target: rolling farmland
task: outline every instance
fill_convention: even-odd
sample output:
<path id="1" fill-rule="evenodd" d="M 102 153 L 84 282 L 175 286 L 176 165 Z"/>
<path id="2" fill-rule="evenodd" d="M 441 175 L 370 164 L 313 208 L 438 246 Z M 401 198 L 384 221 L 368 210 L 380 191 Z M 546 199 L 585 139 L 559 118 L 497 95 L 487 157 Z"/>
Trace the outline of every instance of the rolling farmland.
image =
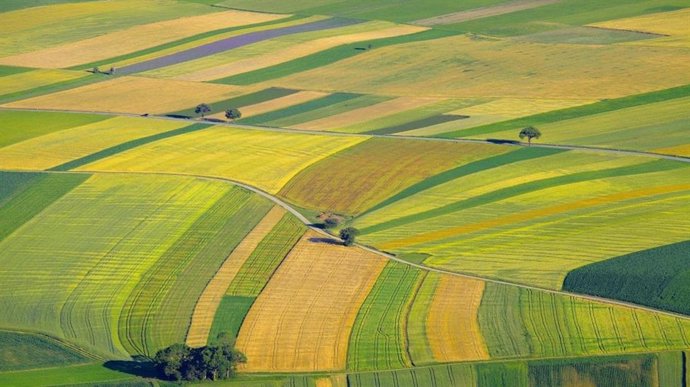
<path id="1" fill-rule="evenodd" d="M 690 375 L 689 243 L 690 215 L 690 61 L 687 0 L 559 0 L 378 1 L 348 0 L 7 0 L 0 4 L 0 303 L 0 386 L 154 386 L 166 384 L 266 387 L 591 387 L 684 387 Z M 166 346 L 173 362 L 159 368 L 152 360 Z M 542 136 L 519 138 L 519 131 L 533 126 Z M 228 109 L 239 109 L 242 117 L 225 116 Z"/>

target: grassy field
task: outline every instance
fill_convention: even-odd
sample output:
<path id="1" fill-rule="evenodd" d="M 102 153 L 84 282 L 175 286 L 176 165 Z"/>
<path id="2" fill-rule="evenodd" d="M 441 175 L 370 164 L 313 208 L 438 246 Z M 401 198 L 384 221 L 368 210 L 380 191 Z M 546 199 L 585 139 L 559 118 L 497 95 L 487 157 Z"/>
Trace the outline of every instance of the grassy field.
<path id="1" fill-rule="evenodd" d="M 670 50 L 658 47 L 613 45 L 559 45 L 527 43 L 506 39 L 478 38 L 463 35 L 375 48 L 352 57 L 307 71 L 303 66 L 298 73 L 273 80 L 270 85 L 291 88 L 298 88 L 308 84 L 313 89 L 399 96 L 417 96 L 419 90 L 434 90 L 423 96 L 454 98 L 515 98 L 592 100 L 608 98 L 615 98 L 683 85 L 690 82 L 685 63 L 689 60 L 687 50 Z M 655 71 L 659 62 L 664 62 L 664 73 Z M 617 58 L 616 62 L 609 61 L 613 57 Z M 592 62 L 601 63 L 591 67 Z M 229 81 L 232 85 L 241 83 Z"/>
<path id="2" fill-rule="evenodd" d="M 243 232 L 240 225 L 258 221 L 247 215 L 269 209 L 266 203 L 238 189 L 233 190 L 222 184 L 183 178 L 161 177 L 153 179 L 146 177 L 93 176 L 54 202 L 2 241 L 0 260 L 8 268 L 1 273 L 6 291 L 0 301 L 9 313 L 3 315 L 2 326 L 15 326 L 49 332 L 105 355 L 121 359 L 128 353 L 147 353 L 184 337 L 187 328 L 179 322 L 190 318 L 196 298 L 227 254 L 220 251 L 229 247 L 213 241 Z M 207 229 L 213 227 L 203 243 L 188 243 L 197 238 L 193 234 Z M 222 208 L 225 199 L 225 210 L 214 214 L 207 211 Z M 33 287 L 25 288 L 26 278 L 31 278 Z M 24 247 L 29 239 L 34 247 L 28 251 Z M 66 273 L 57 280 L 51 273 Z M 37 298 L 42 299 L 39 307 L 33 301 Z M 67 179 L 73 175 L 55 175 Z M 83 180 L 84 174 L 73 177 Z"/>
<path id="3" fill-rule="evenodd" d="M 325 157 L 365 140 L 367 138 L 333 138 L 325 136 L 319 136 L 236 129 L 225 127 L 215 127 L 209 129 L 170 138 L 133 149 L 79 168 L 83 170 L 125 171 L 150 171 L 222 177 L 248 183 L 270 192 L 276 192 L 296 174 L 301 170 Z M 187 160 L 184 164 L 179 161 Z"/>
<path id="4" fill-rule="evenodd" d="M 27 140 L 61 130 L 67 129 L 89 124 L 108 119 L 110 117 L 97 115 L 43 112 L 9 111 L 0 110 L 0 149 L 9 145 Z"/>
<path id="5" fill-rule="evenodd" d="M 219 10 L 198 4 L 163 0 L 120 0 L 116 2 L 104 1 L 56 4 L 47 6 L 16 10 L 0 14 L 0 23 L 5 31 L 12 31 L 12 39 L 5 40 L 0 51 L 0 56 L 9 56 L 68 43 L 132 27 L 137 25 L 214 12 Z"/>
<path id="6" fill-rule="evenodd" d="M 483 144 L 460 144 L 422 141 L 408 141 L 392 139 L 374 138 L 332 155 L 304 170 L 296 176 L 280 191 L 279 195 L 300 206 L 318 210 L 357 214 L 390 196 L 412 185 L 444 171 L 503 151 L 501 148 Z M 332 175 L 334 170 L 340 170 L 336 178 Z M 313 187 L 322 187 L 318 191 Z"/>
<path id="7" fill-rule="evenodd" d="M 416 252 L 430 254 L 425 264 L 559 289 L 568 271 L 585 264 L 661 245 L 685 240 L 683 210 L 687 196 L 687 169 L 680 163 L 641 160 L 637 158 L 602 156 L 567 152 L 549 156 L 511 163 L 467 175 L 409 196 L 366 214 L 354 222 L 364 233 L 363 240 L 382 248 L 402 253 Z M 531 234 L 530 243 L 524 243 L 519 236 L 527 231 Z M 586 251 L 581 250 L 583 245 L 590 246 Z M 637 227 L 643 221 L 646 227 Z"/>
<path id="8" fill-rule="evenodd" d="M 10 75 L 3 76 L 0 85 L 0 98 L 9 95 L 17 94 L 24 91 L 55 84 L 62 82 L 69 81 L 85 77 L 87 74 L 73 71 L 61 70 L 38 69 L 32 71 L 22 72 Z"/>
<path id="9" fill-rule="evenodd" d="M 662 309 L 690 315 L 690 307 L 687 288 L 690 271 L 687 264 L 687 253 L 690 242 L 685 241 L 633 253 L 586 266 L 574 270 L 567 275 L 563 285 L 564 289 L 574 292 L 590 294 L 608 298 L 618 299 Z"/>
<path id="10" fill-rule="evenodd" d="M 408 312 L 422 275 L 421 271 L 410 267 L 391 262 L 385 267 L 361 308 L 353 327 L 350 341 L 347 366 L 351 370 L 369 370 L 394 369 L 410 367 L 411 363 L 406 348 L 406 331 Z"/>
<path id="11" fill-rule="evenodd" d="M 654 39 L 642 42 L 630 43 L 637 45 L 657 45 L 667 47 L 679 47 L 686 48 L 690 47 L 690 33 L 687 28 L 687 20 L 690 15 L 688 8 L 672 11 L 655 13 L 636 17 L 606 21 L 594 24 L 594 26 L 613 29 L 640 31 L 650 33 L 662 35 Z"/>
<path id="12" fill-rule="evenodd" d="M 128 117 L 117 117 L 62 130 L 26 140 L 15 144 L 0 148 L 0 167 L 7 169 L 48 169 L 117 145 L 147 137 L 157 135 L 187 126 L 189 123 Z"/>
<path id="13" fill-rule="evenodd" d="M 88 364 L 84 365 L 80 365 L 13 372 L 0 373 L 0 382 L 4 385 L 22 387 L 49 386 L 55 386 L 55 383 L 73 385 L 90 385 L 140 387 L 149 386 L 150 384 L 141 379 L 135 377 L 130 374 L 109 369 L 100 364 Z"/>
<path id="14" fill-rule="evenodd" d="M 119 77 L 96 83 L 10 103 L 3 106 L 21 108 L 41 108 L 46 109 L 126 113 L 142 114 L 147 113 L 165 113 L 185 109 L 203 102 L 211 103 L 227 99 L 243 93 L 238 88 L 230 86 L 181 81 L 165 80 L 137 77 Z M 104 77 L 96 74 L 91 77 Z"/>
<path id="15" fill-rule="evenodd" d="M 596 355 L 659 350 L 680 349 L 687 347 L 689 321 L 684 319 L 658 315 L 650 312 L 582 300 L 571 297 L 489 283 L 486 287 L 479 311 L 479 321 L 491 358 L 526 357 L 555 357 L 567 355 Z"/>
<path id="16" fill-rule="evenodd" d="M 285 17 L 281 15 L 235 11 L 222 11 L 208 14 L 186 17 L 182 14 L 176 19 L 153 23 L 133 26 L 129 28 L 94 37 L 83 36 L 85 39 L 40 50 L 7 57 L 0 59 L 0 63 L 8 65 L 49 68 L 66 68 L 96 62 L 153 47 L 209 31 L 271 21 Z"/>
<path id="17" fill-rule="evenodd" d="M 71 365 L 76 364 L 85 363 L 93 361 L 88 355 L 59 341 L 49 337 L 28 333 L 5 331 L 0 331 L 0 347 L 4 349 L 0 353 L 0 376 L 2 372 L 36 368 L 42 368 Z"/>
<path id="18" fill-rule="evenodd" d="M 350 332 L 360 307 L 386 264 L 386 260 L 361 250 L 344 247 L 312 231 L 306 234 L 277 270 L 250 310 L 240 330 L 236 346 L 247 355 L 249 360 L 243 370 L 251 372 L 319 371 L 337 370 L 345 368 Z"/>

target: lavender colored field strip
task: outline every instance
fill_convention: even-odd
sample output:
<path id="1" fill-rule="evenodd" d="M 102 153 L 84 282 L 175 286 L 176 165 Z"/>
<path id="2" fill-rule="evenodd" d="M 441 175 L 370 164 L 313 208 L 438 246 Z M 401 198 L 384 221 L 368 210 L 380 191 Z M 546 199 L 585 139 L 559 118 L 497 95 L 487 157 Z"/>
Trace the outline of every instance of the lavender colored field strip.
<path id="1" fill-rule="evenodd" d="M 322 30 L 346 26 L 360 23 L 363 21 L 343 18 L 331 18 L 329 19 L 287 27 L 255 32 L 243 35 L 220 40 L 207 44 L 165 56 L 123 67 L 117 70 L 118 75 L 129 74 L 151 70 L 176 64 L 223 52 L 247 45 L 274 38 L 292 34 Z"/>

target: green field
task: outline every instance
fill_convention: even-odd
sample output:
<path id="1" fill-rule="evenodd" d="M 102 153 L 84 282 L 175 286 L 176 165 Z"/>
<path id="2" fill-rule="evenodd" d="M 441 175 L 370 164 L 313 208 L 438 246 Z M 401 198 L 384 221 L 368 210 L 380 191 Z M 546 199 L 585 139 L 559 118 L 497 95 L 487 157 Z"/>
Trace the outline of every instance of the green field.
<path id="1" fill-rule="evenodd" d="M 686 387 L 690 378 L 690 115 L 690 0 L 98 0 L 0 0 L 0 386 L 47 386 L 410 387 Z M 198 347 L 228 342 L 249 356 L 232 380 L 175 382 L 156 379 L 152 356 L 176 342 Z M 207 364 L 222 364 L 207 351 L 183 376 L 190 377 Z M 348 226 L 359 230 L 353 247 L 335 237 Z M 531 125 L 542 133 L 528 143 L 518 132 Z M 224 110 L 238 107 L 243 117 L 225 121 Z M 203 102 L 212 107 L 203 117 L 193 110 Z"/>
<path id="2" fill-rule="evenodd" d="M 688 250 L 690 242 L 686 241 L 634 253 L 578 268 L 567 275 L 563 285 L 564 290 L 595 295 L 602 297 L 622 300 L 680 313 L 690 315 L 690 300 L 688 300 L 688 289 L 690 270 L 688 266 Z"/>
<path id="3" fill-rule="evenodd" d="M 409 367 L 411 363 L 406 348 L 406 331 L 408 311 L 418 283 L 421 276 L 421 272 L 408 266 L 393 263 L 389 263 L 382 273 L 359 312 L 352 334 L 348 357 L 348 368 L 354 370 L 368 370 L 393 369 Z"/>

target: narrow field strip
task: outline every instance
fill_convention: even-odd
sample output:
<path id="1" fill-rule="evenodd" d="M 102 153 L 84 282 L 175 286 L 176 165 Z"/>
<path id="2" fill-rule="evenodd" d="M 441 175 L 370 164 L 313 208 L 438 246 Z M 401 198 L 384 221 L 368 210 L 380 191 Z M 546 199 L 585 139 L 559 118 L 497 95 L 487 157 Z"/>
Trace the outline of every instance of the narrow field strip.
<path id="1" fill-rule="evenodd" d="M 98 61 L 127 54 L 136 51 L 156 46 L 183 38 L 199 34 L 207 31 L 271 21 L 286 17 L 285 15 L 239 11 L 232 10 L 188 17 L 183 17 L 171 20 L 137 26 L 103 35 L 79 41 L 0 59 L 0 63 L 9 65 L 50 68 L 65 68 Z"/>
<path id="2" fill-rule="evenodd" d="M 379 103 L 372 106 L 365 107 L 309 122 L 302 123 L 296 126 L 301 129 L 308 130 L 335 130 L 358 124 L 364 122 L 383 116 L 394 114 L 403 111 L 412 109 L 421 105 L 432 104 L 438 101 L 432 98 L 414 97 L 401 97 L 395 99 Z"/>
<path id="3" fill-rule="evenodd" d="M 506 199 L 531 192 L 567 184 L 572 184 L 584 181 L 623 176 L 636 175 L 686 167 L 684 164 L 663 160 L 656 160 L 640 164 L 593 171 L 582 172 L 548 178 L 511 186 L 440 207 L 420 213 L 403 217 L 362 230 L 363 233 L 377 232 L 409 223 L 432 218 L 453 212 L 464 210 Z M 413 236 L 407 241 L 418 240 L 425 240 L 426 236 Z M 404 244 L 408 242 L 398 241 Z"/>
<path id="4" fill-rule="evenodd" d="M 515 0 L 507 3 L 452 13 L 414 21 L 410 23 L 425 26 L 431 26 L 452 24 L 501 15 L 539 7 L 555 3 L 561 0 Z"/>
<path id="5" fill-rule="evenodd" d="M 400 132 L 404 132 L 414 130 L 445 123 L 454 122 L 466 118 L 466 116 L 447 114 L 441 114 L 397 125 L 386 127 L 365 132 L 367 134 L 396 134 Z"/>
<path id="6" fill-rule="evenodd" d="M 24 192 L 28 187 L 42 175 L 38 173 L 26 172 L 0 172 L 0 196 L 0 207 L 8 201 Z"/>
<path id="7" fill-rule="evenodd" d="M 251 33 L 235 37 L 224 39 L 211 43 L 189 49 L 162 57 L 126 66 L 119 69 L 117 73 L 124 74 L 129 74 L 146 71 L 179 63 L 222 52 L 246 45 L 281 36 L 302 32 L 340 27 L 361 22 L 353 19 L 334 18 L 293 26 Z"/>
<path id="8" fill-rule="evenodd" d="M 10 66 L 0 65 L 0 77 L 5 77 L 10 75 L 19 74 L 25 72 L 31 71 L 35 70 L 31 68 L 20 67 Z"/>
<path id="9" fill-rule="evenodd" d="M 354 324 L 350 340 L 347 365 L 348 370 L 371 370 L 404 368 L 412 365 L 406 349 L 406 327 L 409 307 L 417 289 L 418 284 L 423 277 L 422 272 L 415 268 L 390 261 L 386 266 L 360 309 Z"/>
<path id="10" fill-rule="evenodd" d="M 300 113 L 284 118 L 266 122 L 264 124 L 269 126 L 285 128 L 294 128 L 301 123 L 320 119 L 329 116 L 349 111 L 379 103 L 390 99 L 391 97 L 371 95 L 362 95 L 353 99 L 348 99 L 344 101 L 334 103 L 330 105 Z"/>
<path id="11" fill-rule="evenodd" d="M 182 127 L 186 123 L 158 120 L 154 121 L 130 117 L 117 117 L 69 129 L 62 130 L 23 141 L 0 149 L 0 167 L 7 169 L 47 169 L 64 171 L 127 149 L 163 138 L 207 127 L 203 125 Z"/>
<path id="12" fill-rule="evenodd" d="M 215 126 L 207 129 L 170 138 L 141 146 L 79 168 L 79 170 L 93 170 L 131 172 L 166 172 L 226 178 L 247 183 L 274 194 L 295 175 L 305 168 L 332 154 L 366 140 L 366 137 L 343 137 L 335 138 L 328 136 L 301 134 L 290 134 L 275 132 L 239 129 L 225 126 Z"/>
<path id="13" fill-rule="evenodd" d="M 90 175 L 61 175 L 37 174 L 33 176 L 26 176 L 28 180 L 26 186 L 22 187 L 21 194 L 13 195 L 6 201 L 0 201 L 0 241 L 6 238 L 45 209 L 88 179 Z M 1 172 L 0 177 L 0 182 L 4 187 L 7 179 L 12 179 L 13 173 Z"/>
<path id="14" fill-rule="evenodd" d="M 455 179 L 497 168 L 516 162 L 528 160 L 535 158 L 546 157 L 563 151 L 559 150 L 537 149 L 520 149 L 515 151 L 511 151 L 488 157 L 442 172 L 409 187 L 392 196 L 389 197 L 366 211 L 364 214 L 371 213 L 409 197 L 451 181 Z"/>
<path id="15" fill-rule="evenodd" d="M 150 143 L 168 138 L 209 128 L 210 124 L 199 123 L 186 126 L 181 128 L 175 129 L 128 141 L 102 150 L 51 168 L 49 170 L 60 171 L 65 171 L 74 169 L 97 161 L 140 146 Z"/>
<path id="16" fill-rule="evenodd" d="M 296 176 L 280 191 L 279 195 L 301 206 L 324 211 L 335 211 L 350 214 L 358 214 L 394 193 L 448 169 L 492 155 L 503 150 L 486 144 L 465 144 L 424 141 L 414 142 L 389 138 L 374 138 L 337 153 L 305 169 Z M 342 169 L 341 165 L 349 165 L 354 167 L 341 171 L 335 179 L 332 171 Z M 317 191 L 313 187 L 321 187 Z"/>
<path id="17" fill-rule="evenodd" d="M 297 105 L 303 104 L 308 102 L 326 97 L 330 94 L 327 93 L 314 91 L 298 91 L 298 92 L 282 97 L 255 104 L 246 106 L 241 110 L 243 117 L 251 117 L 267 113 Z"/>
<path id="18" fill-rule="evenodd" d="M 209 336 L 215 314 L 228 287 L 239 270 L 262 240 L 285 215 L 285 210 L 278 206 L 274 206 L 237 246 L 227 258 L 206 287 L 196 303 L 185 341 L 190 347 L 199 347 L 205 345 Z"/>
<path id="19" fill-rule="evenodd" d="M 485 285 L 484 281 L 447 276 L 442 276 L 434 294 L 426 321 L 427 329 L 427 335 L 434 359 L 440 362 L 465 361 L 472 361 L 489 359 L 489 354 L 479 326 L 478 313 Z"/>
<path id="20" fill-rule="evenodd" d="M 228 86 L 169 80 L 160 80 L 151 78 L 131 77 L 118 77 L 88 85 L 9 103 L 2 106 L 8 107 L 105 112 L 129 113 L 140 114 L 148 113 L 152 114 L 163 113 L 184 109 L 195 106 L 202 101 L 224 100 L 237 95 L 241 92 L 238 88 Z M 96 76 L 88 79 L 102 80 L 106 76 Z"/>
<path id="21" fill-rule="evenodd" d="M 290 215 L 285 215 L 257 246 L 238 271 L 229 285 L 226 289 L 227 296 L 250 297 L 257 297 L 265 286 L 282 261 L 300 239 L 306 230 L 303 224 Z"/>
<path id="22" fill-rule="evenodd" d="M 334 93 L 324 97 L 304 103 L 262 114 L 246 119 L 240 121 L 240 123 L 261 125 L 283 119 L 289 118 L 296 115 L 314 111 L 360 97 L 362 95 L 349 93 Z"/>
<path id="23" fill-rule="evenodd" d="M 670 100 L 677 98 L 686 97 L 690 91 L 690 85 L 685 85 L 667 89 L 607 100 L 594 103 L 587 105 L 579 106 L 547 112 L 492 124 L 478 126 L 472 128 L 446 132 L 438 136 L 444 138 L 467 137 L 485 135 L 514 129 L 524 127 L 531 125 L 539 127 L 549 123 L 578 118 L 600 113 L 608 112 L 616 110 Z"/>
<path id="24" fill-rule="evenodd" d="M 603 28 L 607 28 L 628 31 L 638 31 L 642 32 L 663 35 L 654 39 L 638 42 L 633 42 L 627 43 L 633 45 L 656 45 L 666 47 L 675 47 L 686 48 L 690 47 L 690 31 L 688 31 L 688 18 L 690 18 L 690 10 L 687 8 L 671 11 L 654 13 L 630 18 L 610 20 L 598 23 L 592 24 L 592 26 Z"/>
<path id="25" fill-rule="evenodd" d="M 416 33 L 424 30 L 423 28 L 404 25 L 398 26 L 386 23 L 392 27 L 356 33 L 344 33 L 337 36 L 321 38 L 298 44 L 284 49 L 234 62 L 192 72 L 174 77 L 178 79 L 196 81 L 209 81 L 233 76 L 244 73 L 282 64 L 289 61 L 294 60 L 345 44 L 349 44 L 361 41 L 375 40 Z"/>
<path id="26" fill-rule="evenodd" d="M 241 329 L 237 343 L 238 348 L 246 354 L 249 360 L 242 369 L 247 372 L 286 371 L 316 371 L 339 370 L 345 367 L 350 332 L 360 307 L 386 263 L 385 259 L 359 249 L 344 247 L 310 230 L 303 238 L 278 269 L 251 309 Z"/>
<path id="27" fill-rule="evenodd" d="M 296 59 L 272 66 L 259 69 L 215 80 L 212 82 L 233 85 L 246 85 L 268 81 L 321 67 L 355 56 L 368 52 L 362 49 L 371 46 L 377 48 L 410 42 L 430 40 L 452 35 L 453 33 L 437 30 L 428 30 L 412 34 L 381 39 L 376 39 L 338 46 Z"/>
<path id="28" fill-rule="evenodd" d="M 409 354 L 413 365 L 417 367 L 436 363 L 433 354 L 427 333 L 427 321 L 433 298 L 441 276 L 439 273 L 423 271 L 423 276 L 412 301 L 407 319 L 407 351 Z"/>

